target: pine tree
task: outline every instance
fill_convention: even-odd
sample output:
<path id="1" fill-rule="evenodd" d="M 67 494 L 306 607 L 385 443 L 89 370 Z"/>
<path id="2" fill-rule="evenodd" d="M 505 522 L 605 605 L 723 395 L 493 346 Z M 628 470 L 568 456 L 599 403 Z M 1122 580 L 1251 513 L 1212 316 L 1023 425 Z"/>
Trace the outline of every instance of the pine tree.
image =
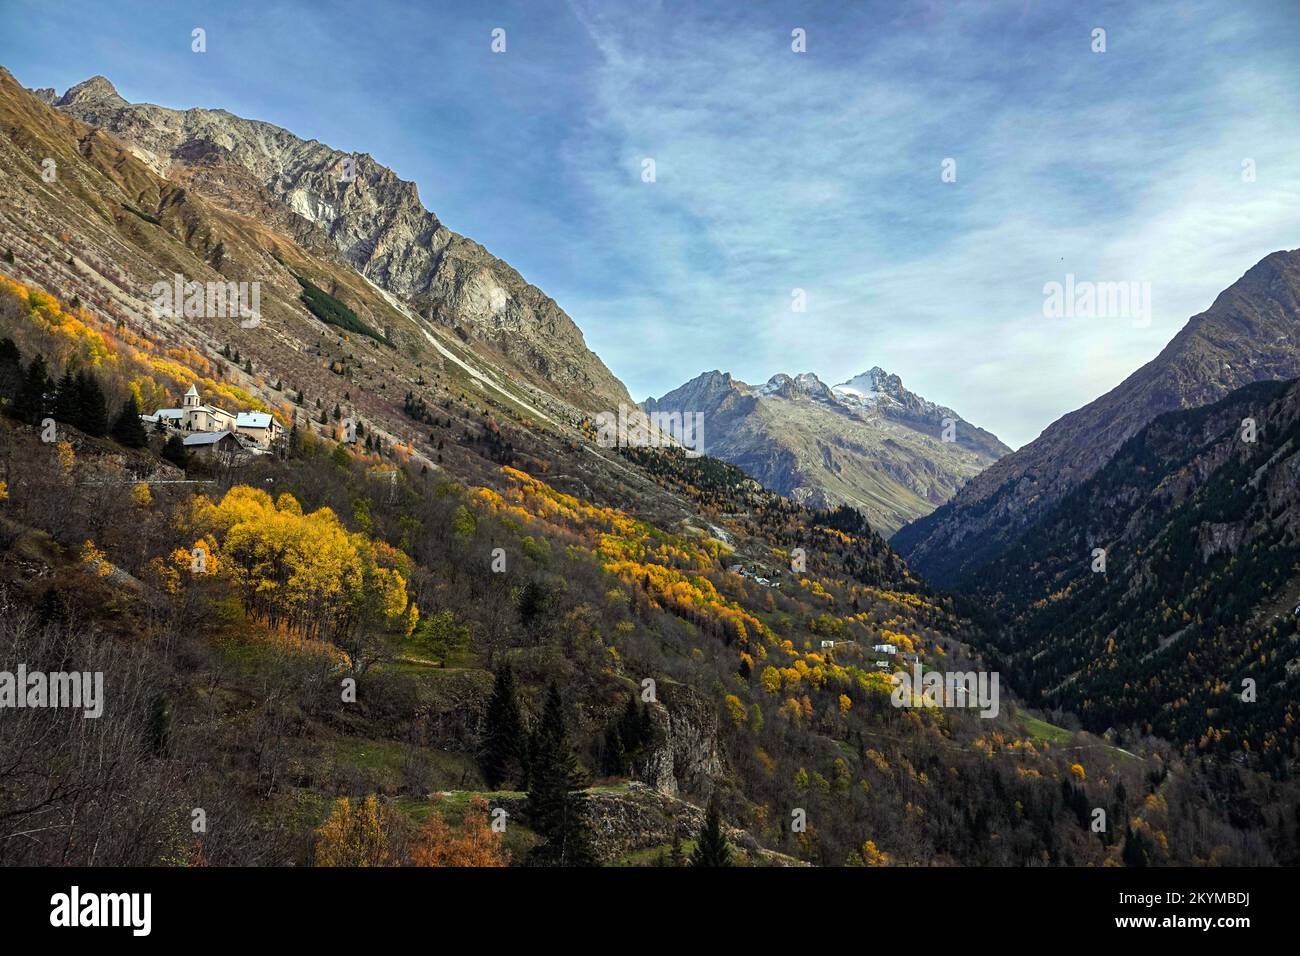
<path id="1" fill-rule="evenodd" d="M 83 410 L 81 406 L 81 394 L 77 386 L 77 379 L 70 362 L 66 367 L 56 386 L 54 404 L 54 418 L 63 423 L 79 427 L 83 417 Z"/>
<path id="2" fill-rule="evenodd" d="M 162 458 L 182 468 L 186 467 L 187 455 L 182 437 L 178 434 L 172 434 L 167 440 L 162 450 Z"/>
<path id="3" fill-rule="evenodd" d="M 527 808 L 530 825 L 545 841 L 533 851 L 532 860 L 540 865 L 567 866 L 594 865 L 595 859 L 589 842 L 585 783 L 575 756 L 568 743 L 561 698 L 557 687 L 553 682 L 549 687 L 541 724 L 534 738 Z"/>
<path id="4" fill-rule="evenodd" d="M 669 864 L 673 867 L 684 867 L 687 863 L 679 830 L 675 819 L 673 822 L 673 835 L 669 860 Z"/>
<path id="5" fill-rule="evenodd" d="M 621 731 L 620 724 L 616 723 L 607 730 L 603 750 L 603 760 L 605 775 L 610 776 L 621 776 L 627 773 L 629 762 Z"/>
<path id="6" fill-rule="evenodd" d="M 75 417 L 64 419 L 90 435 L 101 437 L 108 433 L 108 417 L 106 400 L 97 380 L 90 372 L 83 370 L 77 373 L 74 387 L 75 395 L 73 403 Z"/>
<path id="7" fill-rule="evenodd" d="M 16 400 L 14 406 L 14 415 L 27 424 L 36 425 L 52 411 L 52 399 L 55 392 L 55 386 L 48 373 L 48 369 L 43 356 L 37 355 L 29 364 Z"/>
<path id="8" fill-rule="evenodd" d="M 135 394 L 131 392 L 114 422 L 111 433 L 114 440 L 126 447 L 133 448 L 145 447 L 148 441 L 146 432 L 140 417 L 140 410 Z"/>
<path id="9" fill-rule="evenodd" d="M 1126 827 L 1126 837 L 1121 856 L 1123 863 L 1130 867 L 1148 867 L 1150 854 L 1145 835 L 1139 831 L 1135 831 L 1130 827 Z"/>
<path id="10" fill-rule="evenodd" d="M 521 624 L 535 646 L 541 645 L 551 605 L 551 595 L 545 586 L 534 580 L 529 580 L 521 590 L 518 602 L 518 611 Z"/>
<path id="11" fill-rule="evenodd" d="M 731 849 L 723 831 L 720 811 L 715 797 L 710 800 L 704 822 L 701 827 L 696 846 L 691 857 L 691 865 L 695 867 L 725 867 L 731 865 Z"/>
<path id="12" fill-rule="evenodd" d="M 499 789 L 503 783 L 525 784 L 527 776 L 528 739 L 518 704 L 513 670 L 507 662 L 497 671 L 492 694 L 487 710 L 484 743 L 481 765 L 486 780 L 492 789 Z"/>
<path id="13" fill-rule="evenodd" d="M 12 338 L 7 337 L 0 341 L 0 405 L 11 403 L 15 401 L 22 387 L 24 375 L 20 351 Z"/>

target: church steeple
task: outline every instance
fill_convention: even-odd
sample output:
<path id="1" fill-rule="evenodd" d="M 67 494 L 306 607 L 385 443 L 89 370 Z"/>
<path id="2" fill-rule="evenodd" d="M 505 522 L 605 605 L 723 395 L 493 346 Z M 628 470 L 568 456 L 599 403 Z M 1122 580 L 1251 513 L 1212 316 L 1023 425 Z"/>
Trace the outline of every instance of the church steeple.
<path id="1" fill-rule="evenodd" d="M 199 394 L 195 386 L 192 383 L 189 389 L 183 399 L 183 407 L 188 408 L 197 407 L 201 404 Z"/>

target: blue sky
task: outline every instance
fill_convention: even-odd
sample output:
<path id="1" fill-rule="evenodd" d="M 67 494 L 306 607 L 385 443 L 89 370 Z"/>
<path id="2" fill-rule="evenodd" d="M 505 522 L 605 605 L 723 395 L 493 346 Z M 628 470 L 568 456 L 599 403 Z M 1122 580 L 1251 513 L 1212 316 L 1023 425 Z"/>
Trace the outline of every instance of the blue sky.
<path id="1" fill-rule="evenodd" d="M 1156 353 L 1194 313 L 1269 251 L 1300 246 L 1300 5 L 1287 0 L 1228 3 L 920 2 L 520 2 L 100 3 L 9 0 L 0 59 L 26 86 L 64 88 L 103 73 L 129 101 L 224 108 L 351 151 L 367 152 L 419 186 L 421 198 L 449 227 L 481 242 L 557 300 L 638 400 L 717 367 L 756 383 L 776 372 L 813 371 L 832 384 L 877 364 L 902 376 L 907 386 L 1019 446 L 1060 415 L 1103 393 Z M 1151 282 L 1152 321 L 1043 317 L 1043 285 L 1076 280 Z M 190 52 L 190 30 L 207 30 L 208 53 Z M 792 29 L 806 30 L 807 53 L 791 52 Z M 491 31 L 506 30 L 506 53 L 491 53 Z M 1093 28 L 1106 30 L 1106 52 L 1091 51 Z M 941 181 L 941 162 L 956 159 L 956 182 Z M 791 311 L 792 289 L 806 291 L 807 311 Z M 656 161 L 656 182 L 642 182 L 643 159 Z M 1256 180 L 1242 181 L 1244 159 L 1254 160 Z"/>

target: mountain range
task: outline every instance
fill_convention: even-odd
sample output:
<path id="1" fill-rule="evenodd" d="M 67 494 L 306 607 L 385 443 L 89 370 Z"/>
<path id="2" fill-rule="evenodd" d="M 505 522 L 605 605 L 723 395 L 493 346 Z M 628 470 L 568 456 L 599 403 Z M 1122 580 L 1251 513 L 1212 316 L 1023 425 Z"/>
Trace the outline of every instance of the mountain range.
<path id="1" fill-rule="evenodd" d="M 1288 379 L 1300 376 L 1300 250 L 1274 252 L 1256 264 L 1183 328 L 1158 355 L 1104 395 L 1048 426 L 1037 439 L 1001 459 L 961 488 L 951 500 L 893 534 L 892 543 L 912 566 L 936 584 L 955 588 L 976 579 L 982 567 L 1002 555 L 1055 504 L 1102 468 L 1126 441 L 1163 412 L 1206 405 L 1251 382 L 1272 379 Z"/>
<path id="2" fill-rule="evenodd" d="M 862 511 L 874 527 L 888 534 L 948 500 L 964 483 L 1011 450 L 992 434 L 965 421 L 954 410 L 932 403 L 905 388 L 900 377 L 875 367 L 840 384 L 828 387 L 813 373 L 773 375 L 764 385 L 750 386 L 719 370 L 707 372 L 643 406 L 646 413 L 702 414 L 704 452 L 736 465 L 770 489 L 811 507 L 825 509 L 846 505 Z"/>

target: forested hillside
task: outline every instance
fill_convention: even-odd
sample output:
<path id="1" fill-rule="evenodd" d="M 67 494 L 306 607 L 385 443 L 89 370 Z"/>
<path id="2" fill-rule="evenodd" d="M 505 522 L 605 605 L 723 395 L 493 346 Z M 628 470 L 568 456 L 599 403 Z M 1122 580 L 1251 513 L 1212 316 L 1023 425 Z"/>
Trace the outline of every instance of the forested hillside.
<path id="1" fill-rule="evenodd" d="M 1248 767 L 1209 767 L 1152 737 L 1128 736 L 1123 748 L 1027 714 L 1005 687 L 999 713 L 893 706 L 889 672 L 912 661 L 930 670 L 984 669 L 965 644 L 972 626 L 919 582 L 855 512 L 813 512 L 767 492 L 729 465 L 660 448 L 603 456 L 468 392 L 406 402 L 437 461 L 388 440 L 339 442 L 335 418 L 285 389 L 283 446 L 243 464 L 217 465 L 127 427 L 137 406 L 198 379 L 227 405 L 250 408 L 221 352 L 183 351 L 37 289 L 6 281 L 0 304 L 0 653 L 34 668 L 102 671 L 106 706 L 98 721 L 47 708 L 11 711 L 0 739 L 0 855 L 8 863 L 419 865 L 667 864 L 719 865 L 721 840 L 737 865 L 1294 863 L 1297 835 L 1290 784 Z M 1233 791 L 1235 812 L 1223 813 L 1215 794 Z"/>
<path id="2" fill-rule="evenodd" d="M 1300 383 L 1269 381 L 1246 386 L 1210 406 L 1162 415 L 1123 445 L 1107 466 L 1061 501 L 1021 542 L 982 574 L 975 596 L 999 615 L 996 660 L 1032 699 L 1075 711 L 1092 730 L 1153 733 L 1181 742 L 1189 752 L 1256 764 L 1283 778 L 1297 753 L 1295 684 L 1300 672 Z"/>

